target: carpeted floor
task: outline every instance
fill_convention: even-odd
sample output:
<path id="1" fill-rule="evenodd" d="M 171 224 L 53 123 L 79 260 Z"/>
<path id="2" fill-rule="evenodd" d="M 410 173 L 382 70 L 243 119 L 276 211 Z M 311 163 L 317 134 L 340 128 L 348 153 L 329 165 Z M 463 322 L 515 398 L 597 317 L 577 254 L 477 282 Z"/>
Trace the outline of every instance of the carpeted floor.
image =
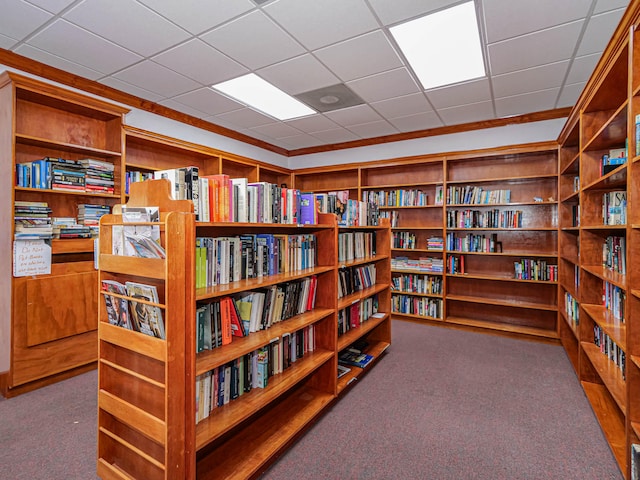
<path id="1" fill-rule="evenodd" d="M 263 475 L 261 480 L 348 479 L 517 480 L 557 479 L 568 480 L 618 480 L 622 477 L 562 347 L 395 321 L 393 325 L 393 344 L 386 356 L 291 449 Z M 76 480 L 95 479 L 96 371 L 11 399 L 0 399 L 0 480 Z"/>

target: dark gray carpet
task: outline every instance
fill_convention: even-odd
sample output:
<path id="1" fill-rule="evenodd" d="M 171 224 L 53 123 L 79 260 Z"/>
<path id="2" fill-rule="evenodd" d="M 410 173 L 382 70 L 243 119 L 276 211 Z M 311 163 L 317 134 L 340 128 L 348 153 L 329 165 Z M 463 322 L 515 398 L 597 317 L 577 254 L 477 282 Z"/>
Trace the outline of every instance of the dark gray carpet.
<path id="1" fill-rule="evenodd" d="M 395 321 L 393 325 L 393 344 L 385 358 L 264 475 L 262 480 L 375 479 L 492 480 L 509 479 L 618 480 L 622 477 L 566 356 L 561 347 Z M 96 371 L 8 400 L 0 399 L 0 480 L 78 480 L 95 479 L 96 417 Z"/>

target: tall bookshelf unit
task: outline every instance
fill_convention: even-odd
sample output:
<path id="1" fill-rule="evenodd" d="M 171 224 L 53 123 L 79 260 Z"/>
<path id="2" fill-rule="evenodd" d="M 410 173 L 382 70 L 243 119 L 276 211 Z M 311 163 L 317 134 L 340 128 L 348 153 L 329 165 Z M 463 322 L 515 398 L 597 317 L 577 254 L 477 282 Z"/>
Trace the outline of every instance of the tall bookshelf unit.
<path id="1" fill-rule="evenodd" d="M 338 229 L 335 215 L 319 214 L 319 224 L 301 226 L 280 224 L 195 222 L 189 203 L 170 200 L 168 182 L 160 180 L 133 184 L 127 206 L 153 205 L 161 208 L 161 240 L 167 252 L 167 259 L 149 259 L 111 255 L 111 226 L 122 224 L 121 216 L 114 214 L 102 218 L 99 264 L 99 278 L 124 282 L 130 280 L 155 285 L 160 293 L 159 305 L 165 319 L 166 341 L 108 324 L 105 304 L 101 298 L 99 328 L 100 358 L 99 362 L 98 475 L 105 479 L 206 479 L 255 477 L 294 439 L 314 421 L 363 370 L 353 368 L 349 378 L 337 380 L 338 350 L 366 338 L 368 352 L 379 358 L 390 344 L 389 288 L 389 225 L 366 228 L 378 236 L 380 249 L 375 255 L 352 262 L 349 266 L 375 262 L 378 270 L 376 285 L 338 301 Z M 316 267 L 204 288 L 195 289 L 195 237 L 200 236 L 230 236 L 253 233 L 314 234 L 318 245 Z M 197 306 L 232 295 L 311 277 L 318 278 L 315 309 L 288 319 L 214 349 L 197 352 L 195 314 Z M 197 402 L 196 381 L 198 377 L 269 344 L 275 338 L 305 329 L 314 326 L 316 347 L 279 374 L 270 377 L 266 388 L 255 388 L 225 405 L 212 410 L 210 415 L 196 423 Z M 337 339 L 337 310 L 347 302 L 360 302 L 373 295 L 378 295 L 380 315 Z"/>
<path id="2" fill-rule="evenodd" d="M 394 317 L 452 327 L 487 331 L 548 341 L 558 341 L 557 308 L 557 281 L 516 278 L 514 262 L 527 261 L 531 264 L 557 266 L 558 241 L 558 149 L 555 141 L 472 151 L 455 152 L 364 163 L 357 166 L 295 170 L 294 174 L 295 186 L 304 190 L 319 192 L 349 189 L 351 198 L 361 200 L 371 192 L 386 192 L 419 190 L 427 195 L 426 206 L 381 205 L 381 211 L 390 212 L 397 217 L 391 233 L 411 235 L 411 247 L 392 247 L 392 290 L 392 305 L 437 304 L 440 310 L 433 309 L 431 315 L 398 307 L 392 312 Z M 447 190 L 470 190 L 474 187 L 487 191 L 510 190 L 510 199 L 488 204 L 471 204 L 463 200 L 447 199 Z M 500 242 L 502 251 L 460 251 L 455 247 L 447 249 L 447 235 L 459 239 L 469 236 L 493 238 Z M 477 217 L 487 216 L 487 212 L 496 211 L 495 218 L 512 215 L 516 210 L 521 221 L 519 226 L 492 224 L 455 223 L 465 211 Z M 407 280 L 423 280 L 433 286 L 421 291 L 402 290 Z M 428 239 L 442 238 L 444 249 L 438 250 Z M 440 260 L 443 266 L 441 271 L 434 267 L 433 259 Z M 447 265 L 457 260 L 458 270 L 452 271 Z M 441 199 L 436 199 L 438 189 L 443 191 Z M 464 273 L 459 269 L 464 256 Z"/>
<path id="3" fill-rule="evenodd" d="M 0 103 L 3 107 L 0 113 L 0 149 L 3 160 L 1 198 L 3 212 L 0 216 L 3 234 L 3 255 L 0 285 L 3 300 L 0 333 L 10 340 L 10 363 L 8 373 L 0 378 L 0 393 L 9 396 L 43 385 L 47 382 L 94 366 L 97 358 L 97 301 L 94 287 L 97 277 L 93 262 L 93 241 L 89 239 L 51 240 L 52 259 L 51 274 L 13 278 L 12 266 L 13 254 L 12 244 L 14 231 L 13 201 L 30 201 L 47 202 L 54 217 L 77 216 L 79 204 L 115 205 L 121 200 L 119 194 L 101 194 L 30 188 L 16 186 L 15 165 L 47 157 L 57 157 L 73 160 L 92 158 L 114 163 L 117 190 L 121 188 L 120 179 L 123 147 L 121 126 L 127 109 L 6 71 L 0 78 Z"/>
<path id="4" fill-rule="evenodd" d="M 635 2 L 627 11 L 559 137 L 560 153 L 559 189 L 561 193 L 559 250 L 561 255 L 559 294 L 561 307 L 559 311 L 561 340 L 614 455 L 625 478 L 631 478 L 631 445 L 640 442 L 640 293 L 637 287 L 640 278 L 638 268 L 640 242 L 639 229 L 640 180 L 638 138 L 636 119 L 640 109 L 640 35 L 637 25 L 640 17 L 639 4 Z M 606 221 L 603 196 L 612 192 L 626 193 L 626 220 L 613 225 Z M 605 169 L 601 166 L 603 155 L 610 155 L 610 150 L 627 148 L 625 164 Z M 612 303 L 622 311 L 608 305 L 611 291 L 618 299 Z M 615 244 L 615 251 L 606 248 L 607 243 Z M 611 265 L 611 258 L 620 259 Z M 579 205 L 579 216 L 574 215 Z"/>

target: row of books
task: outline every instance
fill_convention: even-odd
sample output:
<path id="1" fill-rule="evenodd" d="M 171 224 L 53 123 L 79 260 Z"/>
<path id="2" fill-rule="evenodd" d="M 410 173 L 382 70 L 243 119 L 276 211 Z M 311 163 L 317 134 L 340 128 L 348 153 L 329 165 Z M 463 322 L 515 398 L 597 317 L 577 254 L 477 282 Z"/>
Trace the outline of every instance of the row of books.
<path id="1" fill-rule="evenodd" d="M 627 221 L 627 191 L 611 191 L 603 194 L 602 206 L 603 225 L 626 225 Z"/>
<path id="2" fill-rule="evenodd" d="M 465 273 L 465 255 L 447 255 L 447 273 L 451 274 L 455 274 L 464 275 Z"/>
<path id="3" fill-rule="evenodd" d="M 511 192 L 509 189 L 489 190 L 485 190 L 481 187 L 477 186 L 449 186 L 446 191 L 447 205 L 466 204 L 502 204 L 511 202 Z"/>
<path id="4" fill-rule="evenodd" d="M 215 409 L 223 406 L 256 388 L 266 388 L 271 377 L 282 373 L 306 354 L 315 350 L 315 325 L 311 325 L 291 333 L 286 333 L 271 340 L 269 344 L 196 377 L 195 388 L 196 424 L 208 418 Z"/>
<path id="5" fill-rule="evenodd" d="M 287 282 L 226 297 L 204 304 L 200 304 L 196 310 L 196 348 L 198 352 L 209 350 L 231 343 L 233 337 L 244 337 L 255 332 L 268 329 L 275 324 L 311 310 L 315 307 L 317 284 L 317 276 L 312 276 L 303 279 Z"/>
<path id="6" fill-rule="evenodd" d="M 250 234 L 241 236 L 219 237 L 196 237 L 196 288 L 201 288 L 219 285 L 250 278 L 259 278 L 265 276 L 296 271 L 316 267 L 316 237 L 312 234 L 298 234 L 294 235 L 278 234 Z"/>
<path id="7" fill-rule="evenodd" d="M 404 231 L 394 231 L 392 237 L 392 248 L 410 249 L 414 249 L 418 248 L 417 241 L 417 236 L 414 232 Z"/>
<path id="8" fill-rule="evenodd" d="M 338 262 L 348 262 L 360 259 L 372 257 L 376 254 L 376 235 L 372 232 L 342 232 L 338 234 Z"/>
<path id="9" fill-rule="evenodd" d="M 348 267 L 341 267 L 338 271 L 338 299 L 364 289 L 374 286 L 376 282 L 376 268 L 375 264 L 368 264 L 368 265 Z"/>
<path id="10" fill-rule="evenodd" d="M 427 257 L 411 258 L 404 256 L 399 256 L 391 258 L 391 269 L 395 271 L 410 270 L 433 273 L 443 273 L 443 262 L 442 258 Z"/>
<path id="11" fill-rule="evenodd" d="M 627 148 L 613 148 L 615 149 L 610 149 L 608 154 L 604 154 L 601 158 L 600 165 L 600 174 L 605 175 L 612 171 L 616 169 L 627 162 Z"/>
<path id="12" fill-rule="evenodd" d="M 396 275 L 392 277 L 391 290 L 395 292 L 404 293 L 414 293 L 423 294 L 442 295 L 443 280 L 441 276 L 410 274 L 404 274 L 402 275 Z"/>
<path id="13" fill-rule="evenodd" d="M 154 179 L 154 173 L 152 172 L 129 170 L 125 172 L 125 194 L 129 195 L 130 191 L 130 187 L 132 183 L 139 182 L 151 179 Z"/>
<path id="14" fill-rule="evenodd" d="M 626 355 L 620 346 L 616 344 L 614 340 L 608 335 L 604 331 L 597 323 L 594 327 L 594 344 L 599 348 L 601 353 L 608 357 L 609 360 L 615 364 L 620 371 L 623 379 L 626 379 Z"/>
<path id="15" fill-rule="evenodd" d="M 427 238 L 427 248 L 428 250 L 437 251 L 442 251 L 444 248 L 444 242 L 443 237 L 437 236 L 431 236 Z"/>
<path id="16" fill-rule="evenodd" d="M 613 318 L 621 322 L 625 322 L 625 313 L 626 293 L 622 288 L 605 281 L 603 284 L 603 306 L 612 313 Z"/>
<path id="17" fill-rule="evenodd" d="M 565 292 L 564 296 L 565 298 L 565 312 L 569 321 L 574 328 L 579 325 L 579 304 L 577 299 L 572 296 L 569 292 Z"/>
<path id="18" fill-rule="evenodd" d="M 415 315 L 439 319 L 442 319 L 442 299 L 436 298 L 418 297 L 407 295 L 397 294 L 393 294 L 391 301 L 392 312 Z"/>
<path id="19" fill-rule="evenodd" d="M 385 315 L 378 312 L 379 303 L 377 295 L 366 298 L 347 307 L 338 311 L 338 337 L 353 329 L 359 328 L 362 324 L 371 318 L 381 317 Z"/>
<path id="20" fill-rule="evenodd" d="M 313 194 L 315 199 L 318 210 L 323 213 L 331 213 L 336 214 L 339 226 L 377 226 L 379 223 L 380 213 L 378 207 L 375 203 L 367 202 L 362 202 L 349 198 L 349 191 L 346 190 L 323 193 L 319 193 Z"/>
<path id="21" fill-rule="evenodd" d="M 23 201 L 14 201 L 14 238 L 17 240 L 45 240 L 53 238 L 53 228 L 51 215 L 52 211 L 47 202 Z"/>
<path id="22" fill-rule="evenodd" d="M 558 281 L 558 266 L 547 264 L 547 260 L 537 259 L 522 259 L 519 261 L 514 262 L 514 278 L 522 280 L 547 281 Z"/>
<path id="23" fill-rule="evenodd" d="M 389 219 L 391 228 L 395 228 L 399 227 L 400 216 L 400 212 L 395 210 L 389 210 L 385 211 L 380 211 L 379 214 L 379 218 L 387 218 Z"/>
<path id="24" fill-rule="evenodd" d="M 511 210 L 501 211 L 496 209 L 482 211 L 478 210 L 451 210 L 447 211 L 447 228 L 522 228 L 523 224 L 523 212 L 520 210 Z"/>
<path id="25" fill-rule="evenodd" d="M 606 238 L 603 244 L 602 257 L 603 266 L 607 269 L 613 272 L 625 275 L 626 273 L 626 238 L 622 236 L 615 236 L 611 235 Z"/>
<path id="26" fill-rule="evenodd" d="M 446 247 L 448 251 L 471 252 L 480 252 L 493 253 L 501 251 L 501 244 L 497 240 L 497 234 L 486 235 L 484 234 L 474 234 L 470 233 L 461 238 L 452 232 L 448 232 L 446 236 Z"/>
<path id="27" fill-rule="evenodd" d="M 138 332 L 161 339 L 165 339 L 165 332 L 162 309 L 159 305 L 158 292 L 156 286 L 133 282 L 127 282 L 123 284 L 114 280 L 101 280 L 101 288 L 105 302 L 108 320 L 110 324 Z"/>
<path id="28" fill-rule="evenodd" d="M 571 225 L 574 227 L 579 227 L 580 225 L 580 206 L 579 204 L 577 205 L 572 205 L 571 208 Z"/>
<path id="29" fill-rule="evenodd" d="M 380 207 L 394 207 L 417 206 L 428 206 L 428 196 L 426 192 L 419 189 L 394 189 L 392 190 L 368 191 L 362 193 L 362 201 L 366 203 L 372 203 Z"/>
<path id="30" fill-rule="evenodd" d="M 41 189 L 76 191 L 95 193 L 113 194 L 115 190 L 114 185 L 114 164 L 105 161 L 88 158 L 77 160 L 49 157 L 41 159 L 16 164 L 16 186 L 23 187 Z"/>

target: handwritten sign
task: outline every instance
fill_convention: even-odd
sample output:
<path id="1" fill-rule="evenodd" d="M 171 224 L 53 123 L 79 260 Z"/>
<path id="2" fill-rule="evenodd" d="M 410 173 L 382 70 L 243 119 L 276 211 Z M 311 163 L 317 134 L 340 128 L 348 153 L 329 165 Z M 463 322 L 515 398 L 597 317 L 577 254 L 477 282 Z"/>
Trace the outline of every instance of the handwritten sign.
<path id="1" fill-rule="evenodd" d="M 19 277 L 46 274 L 51 274 L 51 247 L 43 240 L 14 240 L 14 246 L 13 277 Z"/>

